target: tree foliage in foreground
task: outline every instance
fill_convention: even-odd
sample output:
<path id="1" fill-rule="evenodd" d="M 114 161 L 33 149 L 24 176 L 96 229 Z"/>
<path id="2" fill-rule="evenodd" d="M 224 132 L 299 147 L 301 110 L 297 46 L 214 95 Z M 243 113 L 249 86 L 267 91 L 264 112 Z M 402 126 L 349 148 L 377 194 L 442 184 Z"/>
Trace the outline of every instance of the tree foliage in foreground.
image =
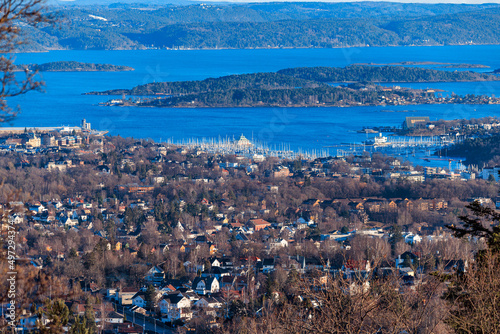
<path id="1" fill-rule="evenodd" d="M 483 240 L 487 246 L 476 254 L 474 262 L 468 266 L 466 262 L 461 268 L 457 268 L 457 274 L 451 277 L 441 277 L 449 280 L 450 284 L 443 298 L 449 303 L 451 310 L 447 322 L 457 333 L 500 333 L 500 214 L 495 210 L 483 206 L 474 200 L 468 207 L 470 215 L 460 217 L 463 223 L 459 226 L 448 226 L 454 233 L 456 237 Z"/>

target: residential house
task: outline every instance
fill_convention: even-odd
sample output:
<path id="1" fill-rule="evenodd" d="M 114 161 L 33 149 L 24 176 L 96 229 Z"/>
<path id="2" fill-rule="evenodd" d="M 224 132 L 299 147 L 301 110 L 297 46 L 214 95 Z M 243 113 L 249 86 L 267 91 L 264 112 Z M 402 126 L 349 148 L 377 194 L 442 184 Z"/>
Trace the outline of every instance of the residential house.
<path id="1" fill-rule="evenodd" d="M 223 289 L 228 289 L 233 288 L 235 281 L 236 277 L 231 275 L 227 276 L 225 276 L 221 277 L 220 282 L 220 288 Z"/>
<path id="2" fill-rule="evenodd" d="M 286 177 L 294 175 L 290 172 L 290 171 L 288 167 L 280 166 L 273 170 L 273 176 L 276 178 Z"/>
<path id="3" fill-rule="evenodd" d="M 266 258 L 261 261 L 262 267 L 262 272 L 267 274 L 275 270 L 275 259 L 273 258 Z"/>
<path id="4" fill-rule="evenodd" d="M 71 227 L 77 226 L 79 222 L 75 219 L 71 219 L 70 217 L 66 216 L 61 219 L 61 223 L 66 227 L 70 228 Z"/>
<path id="5" fill-rule="evenodd" d="M 253 228 L 256 231 L 258 231 L 266 228 L 271 226 L 271 223 L 268 222 L 262 219 L 251 219 L 249 223 L 249 226 Z"/>
<path id="6" fill-rule="evenodd" d="M 357 201 L 352 201 L 348 204 L 350 208 L 351 211 L 356 212 L 363 211 L 364 209 L 363 201 L 361 200 L 355 200 Z"/>
<path id="7" fill-rule="evenodd" d="M 110 313 L 106 315 L 105 320 L 106 323 L 117 324 L 123 324 L 124 322 L 124 316 L 119 314 L 118 313 L 113 311 L 113 312 Z"/>
<path id="8" fill-rule="evenodd" d="M 165 278 L 165 274 L 164 270 L 163 270 L 157 266 L 154 266 L 147 272 L 145 278 L 146 282 L 147 282 L 156 286 L 160 285 L 162 283 Z"/>
<path id="9" fill-rule="evenodd" d="M 367 273 L 371 271 L 371 266 L 369 261 L 363 260 L 358 261 L 354 260 L 346 260 L 341 269 L 344 274 L 346 277 L 363 276 Z"/>
<path id="10" fill-rule="evenodd" d="M 207 277 L 209 278 L 196 277 L 193 282 L 192 287 L 193 290 L 197 293 L 203 295 L 219 292 L 220 287 L 219 286 L 219 282 L 216 277 Z"/>
<path id="11" fill-rule="evenodd" d="M 405 235 L 404 234 L 404 239 L 406 243 L 414 245 L 412 244 L 414 244 L 418 243 L 422 241 L 422 237 L 420 235 L 416 234 L 410 232 Z"/>
<path id="12" fill-rule="evenodd" d="M 204 309 L 206 314 L 212 315 L 212 316 L 216 317 L 218 314 L 217 310 L 222 308 L 223 307 L 223 303 L 220 299 L 213 297 L 201 297 L 199 300 L 194 303 L 194 306 L 201 309 Z"/>
<path id="13" fill-rule="evenodd" d="M 17 225 L 23 222 L 23 216 L 16 214 L 11 214 L 13 215 L 9 215 L 8 219 L 8 223 L 12 225 L 12 224 Z"/>
<path id="14" fill-rule="evenodd" d="M 420 259 L 418 255 L 412 252 L 408 251 L 406 251 L 395 259 L 395 262 L 396 268 L 407 267 L 410 265 L 416 265 L 418 260 Z"/>
<path id="15" fill-rule="evenodd" d="M 420 199 L 415 203 L 416 210 L 417 209 L 423 211 L 428 211 L 429 209 L 429 203 L 427 201 Z"/>
<path id="16" fill-rule="evenodd" d="M 163 297 L 158 304 L 159 308 L 164 320 L 170 322 L 181 319 L 184 319 L 188 320 L 192 318 L 191 303 L 190 299 L 186 297 L 181 294 L 168 294 Z"/>
<path id="17" fill-rule="evenodd" d="M 146 308 L 146 304 L 147 304 L 146 300 L 146 296 L 144 291 L 138 291 L 132 298 L 132 305 L 135 306 L 143 308 Z"/>
<path id="18" fill-rule="evenodd" d="M 123 288 L 116 292 L 116 298 L 117 302 L 121 305 L 132 305 L 132 299 L 138 291 L 138 289 L 134 288 Z"/>
<path id="19" fill-rule="evenodd" d="M 235 238 L 237 239 L 235 240 L 239 240 L 244 242 L 248 242 L 249 240 L 249 239 L 246 235 L 242 233 L 238 233 Z"/>
<path id="20" fill-rule="evenodd" d="M 284 239 L 280 238 L 279 238 L 269 243 L 269 250 L 281 248 L 286 247 L 288 247 L 288 241 Z"/>
<path id="21" fill-rule="evenodd" d="M 203 271 L 201 275 L 201 277 L 216 277 L 219 281 L 221 277 L 228 276 L 230 275 L 230 270 L 225 268 L 217 267 L 211 267 L 209 271 Z"/>
<path id="22" fill-rule="evenodd" d="M 404 198 L 406 199 L 401 200 L 397 200 L 396 202 L 398 205 L 400 207 L 405 210 L 413 210 L 413 206 L 414 206 L 413 202 L 411 200 Z"/>
<path id="23" fill-rule="evenodd" d="M 381 210 L 383 203 L 384 205 L 384 200 L 380 199 L 367 199 L 363 204 L 366 210 L 373 213 L 379 213 Z"/>
<path id="24" fill-rule="evenodd" d="M 448 207 L 448 203 L 446 201 L 438 199 L 434 199 L 430 201 L 429 202 L 429 210 L 434 210 L 432 211 L 438 210 L 445 209 Z"/>
<path id="25" fill-rule="evenodd" d="M 388 204 L 388 209 L 389 211 L 393 211 L 393 212 L 397 211 L 398 207 L 396 202 L 392 200 Z"/>

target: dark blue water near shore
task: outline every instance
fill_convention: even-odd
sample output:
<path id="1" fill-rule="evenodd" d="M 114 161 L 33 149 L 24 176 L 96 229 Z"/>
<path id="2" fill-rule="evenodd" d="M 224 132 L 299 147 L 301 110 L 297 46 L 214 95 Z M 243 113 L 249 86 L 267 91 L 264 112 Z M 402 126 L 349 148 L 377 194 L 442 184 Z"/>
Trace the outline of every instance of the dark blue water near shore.
<path id="1" fill-rule="evenodd" d="M 108 99 L 104 96 L 85 96 L 81 93 L 118 88 L 130 88 L 137 85 L 157 81 L 195 80 L 232 74 L 272 71 L 290 67 L 309 66 L 344 66 L 354 63 L 386 63 L 408 61 L 428 61 L 450 63 L 470 63 L 488 65 L 491 69 L 473 69 L 482 72 L 500 68 L 500 46 L 449 46 L 445 47 L 405 47 L 332 49 L 216 50 L 169 51 L 165 50 L 129 51 L 57 51 L 45 53 L 18 54 L 16 63 L 40 63 L 63 60 L 133 66 L 135 72 L 87 72 L 43 73 L 43 78 L 46 83 L 45 93 L 33 92 L 10 101 L 11 105 L 19 104 L 22 111 L 13 124 L 15 126 L 39 126 L 78 125 L 82 118 L 86 118 L 96 129 L 109 130 L 110 134 L 143 138 L 180 140 L 189 138 L 232 137 L 243 133 L 272 145 L 287 143 L 294 149 L 312 150 L 347 142 L 359 142 L 365 139 L 366 135 L 355 133 L 363 126 L 399 126 L 406 116 L 429 116 L 432 120 L 500 116 L 500 106 L 490 105 L 433 105 L 386 107 L 322 108 L 231 108 L 175 109 L 100 107 L 98 103 Z M 439 88 L 459 94 L 475 93 L 500 96 L 500 82 L 483 82 L 479 83 L 454 83 L 402 84 L 402 86 Z"/>

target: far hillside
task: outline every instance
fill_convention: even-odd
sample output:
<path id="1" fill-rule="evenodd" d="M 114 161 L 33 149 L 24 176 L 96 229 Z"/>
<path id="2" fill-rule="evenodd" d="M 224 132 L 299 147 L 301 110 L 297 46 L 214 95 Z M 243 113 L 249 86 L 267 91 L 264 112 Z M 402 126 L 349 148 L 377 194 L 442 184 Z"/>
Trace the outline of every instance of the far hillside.
<path id="1" fill-rule="evenodd" d="M 270 48 L 291 47 L 314 48 L 382 46 L 445 45 L 500 44 L 500 8 L 498 4 L 467 5 L 463 4 L 410 4 L 379 2 L 341 3 L 263 3 L 241 4 L 194 4 L 186 6 L 152 3 L 140 5 L 115 3 L 106 5 L 78 6 L 79 1 L 73 5 L 58 8 L 58 13 L 65 18 L 66 26 L 62 29 L 47 27 L 31 31 L 32 43 L 26 46 L 26 51 L 62 49 L 100 50 L 162 48 L 200 49 L 231 48 Z"/>

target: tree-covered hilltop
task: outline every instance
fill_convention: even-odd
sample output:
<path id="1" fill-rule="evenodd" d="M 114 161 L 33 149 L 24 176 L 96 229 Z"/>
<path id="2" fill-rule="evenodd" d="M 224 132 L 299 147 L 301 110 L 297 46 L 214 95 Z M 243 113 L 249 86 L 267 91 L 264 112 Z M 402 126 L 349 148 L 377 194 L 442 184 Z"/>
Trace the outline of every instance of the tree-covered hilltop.
<path id="1" fill-rule="evenodd" d="M 281 89 L 312 88 L 323 86 L 330 82 L 346 83 L 359 82 L 440 82 L 500 80 L 500 76 L 464 71 L 441 71 L 410 67 L 392 66 L 377 67 L 373 66 L 360 66 L 356 65 L 343 68 L 325 67 L 294 68 L 282 70 L 276 72 L 232 75 L 198 81 L 165 82 L 153 83 L 137 86 L 131 89 L 118 89 L 99 92 L 91 92 L 87 95 L 132 95 L 136 96 L 151 95 L 179 95 L 196 94 L 234 90 L 244 90 L 255 89 L 268 90 Z"/>
<path id="2" fill-rule="evenodd" d="M 306 106 L 339 106 L 362 105 L 372 105 L 377 103 L 381 95 L 383 94 L 381 90 L 360 90 L 343 87 L 333 87 L 326 85 L 319 87 L 309 88 L 260 89 L 234 89 L 193 94 L 157 99 L 147 100 L 139 103 L 138 106 L 173 107 L 256 107 L 271 106 L 282 107 L 291 106 L 295 107 Z M 410 92 L 402 91 L 397 94 L 408 98 L 412 95 Z"/>
<path id="3" fill-rule="evenodd" d="M 379 82 L 448 82 L 471 81 L 491 81 L 500 80 L 500 76 L 469 71 L 443 71 L 421 68 L 397 66 L 364 66 L 354 65 L 343 68 L 327 67 L 314 67 L 292 68 L 279 71 L 276 73 L 319 82 L 356 82 L 360 81 Z"/>
<path id="4" fill-rule="evenodd" d="M 87 94 L 92 95 L 132 95 L 136 96 L 145 95 L 168 95 L 191 94 L 197 94 L 211 92 L 218 92 L 236 89 L 246 90 L 249 89 L 257 89 L 270 90 L 284 88 L 309 87 L 316 87 L 323 84 L 303 79 L 275 73 L 256 73 L 252 74 L 248 74 L 224 76 L 219 78 L 210 78 L 198 81 L 167 82 L 151 83 L 135 87 L 131 89 L 119 89 L 102 92 L 92 92 Z"/>
<path id="5" fill-rule="evenodd" d="M 26 69 L 31 71 L 48 72 L 74 72 L 78 71 L 82 72 L 99 71 L 131 71 L 135 70 L 131 67 L 125 66 L 120 66 L 108 64 L 101 64 L 85 63 L 73 61 L 59 61 L 55 62 L 51 62 L 42 64 L 27 64 L 17 65 L 16 67 L 18 71 L 22 71 Z"/>
<path id="6" fill-rule="evenodd" d="M 445 150 L 438 151 L 436 154 L 465 158 L 465 165 L 475 165 L 481 167 L 484 165 L 498 165 L 500 162 L 500 135 L 493 135 L 495 136 L 480 138 L 468 139 L 460 143 L 453 145 L 452 147 Z"/>
<path id="7" fill-rule="evenodd" d="M 155 32 L 144 34 L 127 34 L 130 39 L 135 40 L 144 45 L 150 45 L 160 48 L 239 48 L 297 47 L 308 48 L 312 47 L 319 48 L 377 45 L 398 45 L 398 36 L 390 31 L 379 28 L 373 20 L 353 19 L 316 19 L 314 20 L 294 20 L 263 22 L 207 22 L 192 24 L 181 24 L 169 25 Z"/>

